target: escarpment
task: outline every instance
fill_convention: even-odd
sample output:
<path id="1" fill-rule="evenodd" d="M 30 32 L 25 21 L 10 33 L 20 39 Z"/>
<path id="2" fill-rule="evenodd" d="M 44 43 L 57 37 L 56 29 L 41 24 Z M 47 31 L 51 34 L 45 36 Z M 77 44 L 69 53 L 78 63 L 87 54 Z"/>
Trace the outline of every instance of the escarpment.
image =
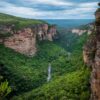
<path id="1" fill-rule="evenodd" d="M 91 96 L 90 100 L 100 100 L 100 8 L 96 11 L 95 16 L 96 16 L 95 27 L 94 34 L 93 32 L 94 36 L 93 34 L 90 39 L 89 39 L 84 47 L 83 54 L 84 58 L 84 62 L 88 65 L 86 66 L 90 66 L 92 70 L 91 73 L 91 77 L 90 81 L 91 87 Z"/>
<path id="2" fill-rule="evenodd" d="M 43 23 L 45 24 L 39 24 L 22 28 L 23 29 L 18 29 L 14 28 L 17 26 L 13 24 L 9 25 L 2 25 L 1 23 L 0 28 L 0 43 L 4 44 L 5 46 L 10 48 L 20 53 L 24 54 L 28 56 L 32 56 L 36 53 L 37 49 L 36 46 L 37 40 L 42 41 L 42 40 L 46 40 L 53 41 L 54 38 L 56 34 L 56 29 L 55 25 L 48 26 L 50 25 Z M 9 34 L 7 35 L 11 34 L 9 35 L 11 36 L 5 36 L 5 33 L 6 35 Z"/>

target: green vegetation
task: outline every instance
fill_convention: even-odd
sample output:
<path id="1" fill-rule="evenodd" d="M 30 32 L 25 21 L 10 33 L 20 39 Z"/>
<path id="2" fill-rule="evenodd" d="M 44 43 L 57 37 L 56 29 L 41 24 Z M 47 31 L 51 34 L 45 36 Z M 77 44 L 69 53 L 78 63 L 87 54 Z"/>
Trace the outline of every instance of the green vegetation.
<path id="1" fill-rule="evenodd" d="M 89 84 L 88 81 L 85 80 L 89 80 L 89 71 L 86 69 L 84 69 L 81 71 L 82 70 L 74 72 L 67 74 L 64 75 L 59 77 L 53 81 L 49 83 L 44 85 L 41 87 L 30 92 L 24 94 L 17 97 L 14 97 L 13 100 L 45 100 L 43 99 L 48 100 L 89 100 L 89 93 L 88 88 Z"/>
<path id="2" fill-rule="evenodd" d="M 55 40 L 55 43 L 60 46 L 64 48 L 66 50 L 70 52 L 79 51 L 81 51 L 82 53 L 83 47 L 82 49 L 83 46 L 86 42 L 88 38 L 88 34 L 86 33 L 85 33 L 80 36 L 76 35 L 78 34 L 70 33 L 72 32 L 67 30 L 69 29 L 59 29 L 59 34 L 58 35 L 59 39 Z M 87 27 L 83 27 L 86 28 L 87 30 Z"/>
<path id="3" fill-rule="evenodd" d="M 85 98 L 80 100 L 89 100 L 87 98 L 89 98 L 89 90 L 88 85 L 89 87 L 89 80 L 88 82 L 89 76 L 89 72 L 85 66 L 82 60 L 82 56 L 80 52 L 80 48 L 78 53 L 74 53 L 74 51 L 69 60 L 68 55 L 68 54 L 64 49 L 57 45 L 51 42 L 47 41 L 43 41 L 43 42 L 38 43 L 37 48 L 38 46 L 38 51 L 36 56 L 32 58 L 29 58 L 14 51 L 8 48 L 6 48 L 2 45 L 0 45 L 0 62 L 3 66 L 2 68 L 3 72 L 2 74 L 8 79 L 13 88 L 17 95 L 21 94 L 20 93 L 27 92 L 26 93 L 22 95 L 21 98 L 24 98 L 26 100 L 31 100 L 35 98 L 37 100 L 38 100 L 40 96 L 40 99 L 43 100 L 43 98 L 46 98 L 46 100 L 54 100 L 54 98 L 59 98 L 58 100 L 61 98 L 70 98 L 73 100 L 77 100 L 77 98 Z M 51 62 L 52 68 L 52 79 L 50 83 L 47 83 L 46 79 L 47 77 L 47 73 L 48 63 Z M 67 88 L 69 89 L 66 91 L 62 89 Z M 78 94 L 74 91 L 79 91 L 80 94 Z M 20 100 L 20 95 L 19 97 L 15 100 Z M 51 95 L 51 99 L 48 99 L 50 95 Z M 78 46 L 81 42 L 79 42 L 77 46 Z M 76 99 L 72 99 L 74 98 L 74 95 Z M 64 96 L 63 93 L 63 92 L 65 92 Z M 54 93 L 55 93 L 55 95 L 51 94 Z M 30 91 L 32 92 L 28 92 L 26 91 Z M 43 95 L 42 97 L 39 95 Z M 68 92 L 69 90 L 70 92 L 70 93 Z M 81 78 L 80 76 L 81 73 Z M 57 92 L 54 91 L 56 91 L 57 89 Z M 43 92 L 46 91 L 48 92 Z M 47 88 L 48 86 L 48 90 Z"/>
<path id="4" fill-rule="evenodd" d="M 6 80 L 7 81 L 3 81 L 3 77 L 1 75 L 0 78 L 0 100 L 2 100 L 6 99 L 6 95 L 7 97 L 8 95 L 11 91 L 11 87 L 9 86 L 8 85 L 8 81 Z"/>
<path id="5" fill-rule="evenodd" d="M 0 63 L 3 67 L 2 68 L 3 71 L 0 73 L 4 72 L 2 73 L 9 79 L 10 83 L 12 83 L 13 86 L 17 86 L 15 88 L 21 92 L 21 91 L 25 91 L 29 90 L 33 88 L 35 88 L 46 82 L 47 72 L 48 63 L 51 62 L 53 67 L 54 74 L 59 74 L 64 72 L 66 67 L 64 67 L 66 65 L 63 65 L 63 66 L 59 63 L 60 62 L 65 63 L 66 61 L 66 56 L 61 54 L 65 52 L 61 47 L 60 49 L 60 47 L 56 45 L 51 42 L 45 43 L 47 42 L 44 42 L 40 44 L 38 53 L 37 53 L 36 57 L 30 58 L 29 58 L 25 56 L 15 52 L 12 50 L 8 48 L 6 48 L 2 45 L 0 45 Z M 57 63 L 60 68 L 62 66 L 61 71 L 60 69 L 57 69 Z M 57 61 L 59 60 L 59 62 L 58 63 Z"/>
<path id="6" fill-rule="evenodd" d="M 29 26 L 37 24 L 47 23 L 45 21 L 39 20 L 34 20 L 36 19 L 32 20 L 34 19 L 29 19 L 17 17 L 5 14 L 1 13 L 0 14 L 0 25 L 7 24 L 5 25 L 10 25 L 14 24 L 16 27 L 15 28 L 17 29 Z"/>
<path id="7" fill-rule="evenodd" d="M 5 45 L 0 44 L 0 74 L 5 77 L 8 81 L 4 82 L 6 92 L 7 90 L 8 92 L 7 94 L 11 92 L 8 83 L 9 81 L 10 86 L 12 87 L 13 91 L 10 97 L 10 99 L 15 100 L 89 100 L 90 93 L 89 90 L 89 80 L 90 72 L 88 68 L 84 65 L 82 54 L 82 48 L 88 37 L 86 33 L 81 36 L 76 35 L 71 33 L 70 34 L 65 32 L 66 31 L 60 31 L 59 35 L 59 39 L 54 42 L 46 41 L 38 41 L 37 46 L 37 53 L 34 57 L 30 58 L 24 55 L 18 53 L 11 49 L 4 46 Z M 44 21 L 28 19 L 18 18 L 20 17 L 15 17 L 3 14 L 0 14 L 0 24 L 9 24 L 13 23 L 16 25 L 16 29 L 22 28 L 28 25 L 31 25 L 39 23 L 44 23 Z M 51 81 L 47 83 L 47 74 L 48 64 L 51 63 L 52 71 L 51 73 L 52 77 Z M 69 57 L 69 53 L 70 51 L 70 55 Z"/>
<path id="8" fill-rule="evenodd" d="M 6 32 L 8 33 L 0 33 L 0 39 L 5 39 L 7 37 L 13 36 L 10 34 L 12 33 Z"/>

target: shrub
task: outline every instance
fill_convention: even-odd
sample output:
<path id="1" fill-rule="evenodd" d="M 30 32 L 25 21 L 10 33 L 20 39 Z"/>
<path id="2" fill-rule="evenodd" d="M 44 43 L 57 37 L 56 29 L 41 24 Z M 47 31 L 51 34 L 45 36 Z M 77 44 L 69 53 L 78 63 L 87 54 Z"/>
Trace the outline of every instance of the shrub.
<path id="1" fill-rule="evenodd" d="M 11 91 L 11 87 L 8 85 L 8 81 L 7 80 L 3 82 L 2 81 L 1 82 L 2 78 L 1 76 L 0 85 L 0 100 L 4 100 L 8 94 L 10 94 L 12 90 Z"/>

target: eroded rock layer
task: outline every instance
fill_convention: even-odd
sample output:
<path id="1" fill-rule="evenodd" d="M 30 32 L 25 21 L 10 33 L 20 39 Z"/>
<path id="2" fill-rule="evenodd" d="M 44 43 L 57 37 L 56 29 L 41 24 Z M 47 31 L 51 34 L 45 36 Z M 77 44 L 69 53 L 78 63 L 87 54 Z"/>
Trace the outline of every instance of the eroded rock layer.
<path id="1" fill-rule="evenodd" d="M 46 24 L 40 24 L 38 25 L 25 27 L 21 29 L 16 29 L 14 24 L 10 25 L 1 25 L 0 28 L 0 34 L 2 34 L 1 36 L 5 34 L 10 33 L 11 36 L 5 37 L 1 37 L 0 39 L 0 43 L 2 43 L 7 47 L 11 48 L 18 52 L 29 56 L 33 56 L 36 52 L 37 50 L 36 45 L 37 39 L 41 41 L 44 40 L 54 41 L 53 40 L 56 34 L 56 29 L 55 25 L 48 26 L 50 25 Z"/>
<path id="2" fill-rule="evenodd" d="M 87 65 L 87 66 L 91 67 L 92 71 L 91 72 L 91 77 L 90 81 L 91 87 L 91 96 L 90 100 L 100 100 L 100 8 L 96 11 L 95 16 L 96 16 L 95 29 L 94 33 L 92 34 L 90 39 L 89 39 L 84 47 L 83 53 L 84 61 Z"/>

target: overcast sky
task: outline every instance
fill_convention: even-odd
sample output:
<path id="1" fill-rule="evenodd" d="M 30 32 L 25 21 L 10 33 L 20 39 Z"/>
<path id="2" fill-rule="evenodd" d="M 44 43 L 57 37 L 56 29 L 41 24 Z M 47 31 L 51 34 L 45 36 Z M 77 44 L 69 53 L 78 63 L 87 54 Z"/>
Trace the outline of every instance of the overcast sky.
<path id="1" fill-rule="evenodd" d="M 13 15 L 27 18 L 40 19 L 93 19 L 94 17 L 94 13 L 97 8 L 97 4 L 99 0 L 0 0 L 0 11 L 1 13 L 5 13 Z"/>

